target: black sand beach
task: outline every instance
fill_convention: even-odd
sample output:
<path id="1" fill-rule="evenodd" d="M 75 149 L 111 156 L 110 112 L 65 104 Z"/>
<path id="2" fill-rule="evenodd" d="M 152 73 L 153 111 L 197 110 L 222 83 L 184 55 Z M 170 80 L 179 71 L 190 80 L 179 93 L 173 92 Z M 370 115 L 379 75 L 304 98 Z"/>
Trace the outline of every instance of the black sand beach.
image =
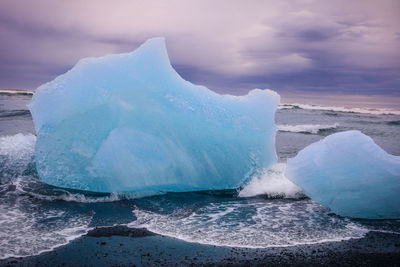
<path id="1" fill-rule="evenodd" d="M 182 266 L 191 265 L 245 266 L 346 266 L 400 266 L 400 235 L 396 234 L 379 232 L 369 232 L 363 239 L 354 239 L 346 241 L 263 249 L 258 249 L 222 247 L 189 243 L 176 239 L 154 234 L 144 229 L 133 229 L 123 226 L 100 228 L 91 231 L 86 235 L 66 245 L 36 256 L 21 258 L 11 258 L 0 261 L 0 266 Z"/>

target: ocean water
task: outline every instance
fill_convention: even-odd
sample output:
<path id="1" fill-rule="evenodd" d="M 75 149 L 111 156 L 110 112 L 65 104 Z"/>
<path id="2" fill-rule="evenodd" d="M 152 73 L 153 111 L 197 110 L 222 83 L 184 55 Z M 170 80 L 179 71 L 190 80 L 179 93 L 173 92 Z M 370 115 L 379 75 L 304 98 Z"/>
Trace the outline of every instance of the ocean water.
<path id="1" fill-rule="evenodd" d="M 73 239 L 78 238 L 94 227 L 118 225 L 126 225 L 130 227 L 144 227 L 156 233 L 181 239 L 185 241 L 224 246 L 259 248 L 286 246 L 324 242 L 337 242 L 352 238 L 361 238 L 369 231 L 386 231 L 400 233 L 400 220 L 358 220 L 336 216 L 327 209 L 317 204 L 305 196 L 300 189 L 284 177 L 286 159 L 295 156 L 297 152 L 309 144 L 335 132 L 350 130 L 360 130 L 373 138 L 375 142 L 389 153 L 400 156 L 399 134 L 400 130 L 400 110 L 356 108 L 328 107 L 299 104 L 281 104 L 276 114 L 276 121 L 279 130 L 276 139 L 276 147 L 280 162 L 269 170 L 262 170 L 246 185 L 238 190 L 209 192 L 174 193 L 142 198 L 127 194 L 101 194 L 56 188 L 42 182 L 36 172 L 34 158 L 35 133 L 31 116 L 26 106 L 31 98 L 31 94 L 0 93 L 0 259 L 23 256 L 35 255 L 69 243 Z"/>

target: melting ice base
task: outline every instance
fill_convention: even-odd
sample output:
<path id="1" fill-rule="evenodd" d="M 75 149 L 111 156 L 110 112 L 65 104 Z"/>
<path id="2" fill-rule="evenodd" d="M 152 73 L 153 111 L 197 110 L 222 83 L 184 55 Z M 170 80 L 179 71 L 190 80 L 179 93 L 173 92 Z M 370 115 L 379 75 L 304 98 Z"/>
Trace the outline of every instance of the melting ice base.
<path id="1" fill-rule="evenodd" d="M 348 131 L 330 135 L 324 139 L 310 145 L 300 151 L 296 157 L 288 160 L 286 172 L 286 177 L 303 189 L 305 194 L 317 202 L 329 208 L 336 214 L 358 218 L 380 219 L 385 218 L 400 218 L 400 157 L 391 155 L 386 152 L 373 142 L 371 138 L 358 131 Z"/>
<path id="2" fill-rule="evenodd" d="M 45 182 L 60 187 L 100 192 L 136 192 L 146 194 L 163 191 L 185 191 L 230 189 L 239 187 L 259 169 L 271 167 L 276 161 L 274 116 L 280 97 L 270 90 L 253 90 L 244 96 L 219 95 L 204 87 L 194 85 L 182 79 L 170 65 L 163 39 L 151 39 L 132 53 L 113 55 L 97 58 L 83 59 L 67 73 L 38 88 L 29 106 L 34 120 L 37 137 L 35 156 L 38 173 Z"/>

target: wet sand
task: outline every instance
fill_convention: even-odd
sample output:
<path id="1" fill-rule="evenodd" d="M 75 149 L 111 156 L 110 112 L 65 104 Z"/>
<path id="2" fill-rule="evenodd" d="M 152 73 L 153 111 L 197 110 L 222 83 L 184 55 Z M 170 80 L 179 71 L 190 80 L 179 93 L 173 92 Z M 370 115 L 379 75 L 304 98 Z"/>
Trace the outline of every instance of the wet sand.
<path id="1" fill-rule="evenodd" d="M 157 235 L 145 229 L 133 229 L 123 226 L 114 227 L 98 228 L 66 245 L 36 256 L 21 258 L 11 258 L 0 261 L 0 266 L 140 266 L 171 266 L 194 265 L 243 266 L 280 266 L 284 265 L 297 266 L 338 266 L 400 266 L 400 234 L 373 232 L 368 233 L 364 238 L 344 241 L 286 247 L 257 249 L 243 248 L 221 247 L 191 243 L 168 237 Z"/>

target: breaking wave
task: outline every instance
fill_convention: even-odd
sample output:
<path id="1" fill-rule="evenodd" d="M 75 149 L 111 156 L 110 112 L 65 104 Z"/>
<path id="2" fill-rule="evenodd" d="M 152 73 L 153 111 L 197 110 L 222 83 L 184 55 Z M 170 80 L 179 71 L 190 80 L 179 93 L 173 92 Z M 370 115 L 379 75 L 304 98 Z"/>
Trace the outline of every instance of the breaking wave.
<path id="1" fill-rule="evenodd" d="M 295 103 L 291 104 L 283 103 L 278 106 L 278 109 L 295 109 L 314 110 L 331 111 L 336 112 L 359 113 L 363 114 L 384 115 L 400 115 L 400 110 L 398 109 L 386 108 L 367 108 L 349 107 L 329 106 L 325 106 L 306 104 L 301 104 Z"/>
<path id="2" fill-rule="evenodd" d="M 385 123 L 387 123 L 387 125 L 396 126 L 400 126 L 400 121 L 390 121 Z"/>
<path id="3" fill-rule="evenodd" d="M 286 163 L 278 163 L 268 170 L 264 170 L 261 174 L 254 176 L 250 182 L 246 185 L 243 188 L 239 193 L 239 197 L 251 197 L 259 195 L 265 195 L 270 198 L 301 198 L 305 197 L 305 196 L 301 189 L 286 178 L 284 174 L 285 173 Z"/>
<path id="4" fill-rule="evenodd" d="M 295 125 L 287 125 L 289 124 L 281 125 L 277 125 L 279 131 L 285 132 L 302 133 L 309 133 L 316 134 L 322 131 L 323 131 L 335 129 L 340 125 L 337 123 L 334 124 L 330 125 L 320 125 L 316 124 L 316 125 L 311 124 Z"/>
<path id="5" fill-rule="evenodd" d="M 25 117 L 30 117 L 31 115 L 29 110 L 0 110 L 0 118 L 6 118 L 22 116 Z"/>
<path id="6" fill-rule="evenodd" d="M 34 93 L 34 91 L 26 90 L 8 89 L 0 89 L 0 94 L 11 95 L 33 95 Z"/>

